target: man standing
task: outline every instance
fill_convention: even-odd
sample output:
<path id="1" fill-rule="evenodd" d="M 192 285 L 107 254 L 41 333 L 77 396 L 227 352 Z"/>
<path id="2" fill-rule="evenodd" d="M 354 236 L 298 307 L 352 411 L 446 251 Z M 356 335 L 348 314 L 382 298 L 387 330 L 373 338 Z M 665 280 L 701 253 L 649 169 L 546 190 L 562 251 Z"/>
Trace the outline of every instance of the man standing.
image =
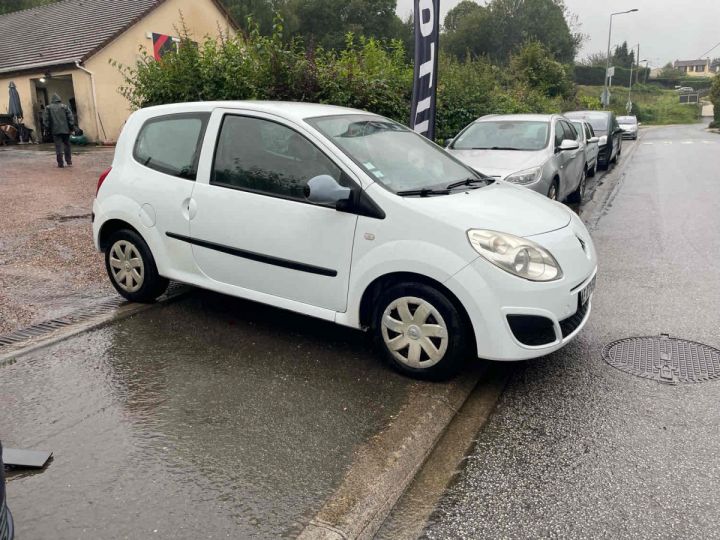
<path id="1" fill-rule="evenodd" d="M 74 117 L 72 112 L 67 106 L 63 104 L 61 98 L 56 94 L 52 95 L 51 102 L 46 108 L 44 114 L 44 123 L 52 136 L 55 145 L 58 167 L 63 168 L 63 155 L 68 166 L 72 165 L 71 149 L 69 139 L 74 126 Z"/>

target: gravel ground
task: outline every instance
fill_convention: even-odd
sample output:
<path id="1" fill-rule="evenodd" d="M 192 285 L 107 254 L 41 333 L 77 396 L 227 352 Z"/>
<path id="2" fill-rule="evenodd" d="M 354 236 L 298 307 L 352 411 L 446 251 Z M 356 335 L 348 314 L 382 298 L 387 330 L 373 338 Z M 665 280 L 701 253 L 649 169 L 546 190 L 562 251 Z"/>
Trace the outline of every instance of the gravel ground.
<path id="1" fill-rule="evenodd" d="M 74 167 L 62 169 L 56 167 L 54 153 L 46 146 L 20 146 L 0 148 L 0 195 L 5 211 L 0 213 L 0 333 L 5 333 L 50 318 L 60 316 L 113 293 L 104 271 L 102 258 L 93 248 L 90 221 L 91 208 L 98 176 L 112 161 L 113 149 L 82 149 L 74 151 Z"/>

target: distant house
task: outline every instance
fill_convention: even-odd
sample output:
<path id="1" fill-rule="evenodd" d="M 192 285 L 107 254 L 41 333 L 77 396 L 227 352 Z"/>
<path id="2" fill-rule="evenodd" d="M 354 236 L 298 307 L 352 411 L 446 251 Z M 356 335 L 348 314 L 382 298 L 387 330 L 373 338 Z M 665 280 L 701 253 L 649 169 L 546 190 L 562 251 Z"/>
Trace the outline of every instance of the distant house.
<path id="1" fill-rule="evenodd" d="M 236 26 L 219 0 L 63 0 L 56 3 L 0 16 L 0 113 L 5 113 L 8 102 L 8 85 L 14 81 L 21 98 L 25 124 L 39 132 L 41 112 L 55 92 L 76 111 L 80 126 L 91 141 L 116 141 L 130 111 L 129 104 L 118 92 L 124 81 L 117 68 L 110 64 L 110 59 L 125 65 L 134 65 L 141 49 L 157 58 L 178 46 L 177 28 L 182 16 L 191 34 L 199 40 L 208 35 L 216 35 L 219 29 L 234 33 Z"/>
<path id="2" fill-rule="evenodd" d="M 710 77 L 716 75 L 715 71 L 711 69 L 711 63 L 710 59 L 701 59 L 697 60 L 690 60 L 684 61 L 676 60 L 674 63 L 674 68 L 679 70 L 691 77 Z"/>

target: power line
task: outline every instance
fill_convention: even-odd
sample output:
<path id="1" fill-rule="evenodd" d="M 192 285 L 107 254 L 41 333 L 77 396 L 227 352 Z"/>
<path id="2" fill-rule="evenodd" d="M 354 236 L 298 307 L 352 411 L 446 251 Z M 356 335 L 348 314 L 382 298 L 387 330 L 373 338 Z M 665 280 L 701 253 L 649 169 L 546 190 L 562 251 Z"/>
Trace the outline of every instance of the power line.
<path id="1" fill-rule="evenodd" d="M 720 42 L 714 46 L 709 50 L 705 53 L 703 54 L 699 57 L 700 59 L 704 58 L 711 52 L 719 46 L 720 46 Z"/>

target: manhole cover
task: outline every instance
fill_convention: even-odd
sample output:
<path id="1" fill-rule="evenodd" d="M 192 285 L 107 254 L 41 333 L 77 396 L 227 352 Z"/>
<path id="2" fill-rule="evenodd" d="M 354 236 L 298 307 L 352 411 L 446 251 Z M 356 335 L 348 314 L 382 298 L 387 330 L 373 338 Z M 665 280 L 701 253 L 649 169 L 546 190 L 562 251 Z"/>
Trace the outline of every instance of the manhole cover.
<path id="1" fill-rule="evenodd" d="M 634 375 L 668 384 L 691 383 L 702 382 L 720 378 L 720 350 L 700 343 L 674 338 L 664 334 L 658 336 L 629 338 L 616 341 L 605 346 L 603 350 L 603 356 L 606 362 L 620 370 Z"/>

